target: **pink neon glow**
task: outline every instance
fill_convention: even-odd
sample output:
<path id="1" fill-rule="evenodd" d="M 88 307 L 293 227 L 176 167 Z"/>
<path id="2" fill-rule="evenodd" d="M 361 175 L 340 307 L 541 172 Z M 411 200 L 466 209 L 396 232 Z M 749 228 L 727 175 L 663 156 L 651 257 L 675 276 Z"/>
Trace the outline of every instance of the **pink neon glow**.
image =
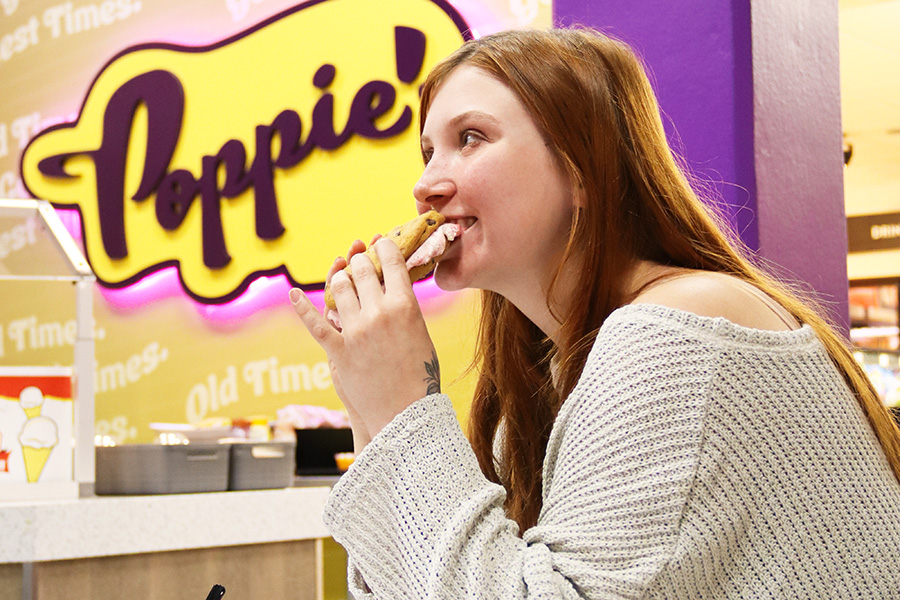
<path id="1" fill-rule="evenodd" d="M 482 0 L 449 0 L 449 2 L 460 14 L 469 26 L 473 37 L 476 38 L 492 33 L 496 32 L 507 27 L 503 21 L 489 9 L 486 2 Z"/>
<path id="2" fill-rule="evenodd" d="M 115 289 L 97 285 L 102 298 L 117 311 L 136 311 L 152 303 L 172 297 L 182 296 L 193 305 L 198 314 L 214 324 L 223 325 L 235 324 L 261 310 L 276 306 L 285 307 L 291 286 L 285 275 L 264 276 L 253 281 L 241 296 L 229 302 L 220 304 L 206 304 L 198 302 L 185 295 L 178 277 L 177 267 L 170 266 L 150 274 L 131 286 Z M 443 291 L 430 278 L 414 285 L 416 295 L 424 311 L 432 311 L 449 304 L 453 296 Z M 82 240 L 79 211 L 56 209 L 61 221 L 75 240 Z M 323 291 L 307 291 L 307 295 L 320 310 L 324 307 Z"/>
<path id="3" fill-rule="evenodd" d="M 223 325 L 234 324 L 261 310 L 274 306 L 283 307 L 288 304 L 288 293 L 292 286 L 284 275 L 261 277 L 252 282 L 239 298 L 223 304 L 205 304 L 186 298 L 200 315 L 212 323 Z M 98 286 L 102 297 L 112 306 L 120 310 L 138 310 L 156 301 L 183 294 L 176 267 L 171 266 L 149 275 L 134 285 L 119 289 L 112 289 Z M 423 311 L 433 311 L 448 304 L 453 296 L 441 290 L 431 278 L 413 285 Z M 307 292 L 307 296 L 321 311 L 324 305 L 322 290 Z"/>
<path id="4" fill-rule="evenodd" d="M 193 305 L 197 313 L 213 324 L 222 325 L 232 325 L 263 309 L 276 306 L 283 307 L 288 304 L 288 295 L 291 285 L 284 275 L 261 277 L 252 282 L 241 296 L 229 302 L 220 304 L 206 304 L 195 301 L 185 294 L 178 277 L 177 267 L 171 266 L 150 274 L 131 286 L 115 289 L 97 286 L 103 299 L 115 309 L 126 311 L 138 310 L 152 303 L 168 298 L 181 296 Z M 505 26 L 501 18 L 495 15 L 482 0 L 449 0 L 470 26 L 473 38 L 500 30 Z M 437 310 L 453 302 L 454 294 L 443 292 L 430 278 L 413 285 L 423 311 Z M 77 242 L 83 242 L 79 211 L 59 209 L 58 213 L 66 228 Z M 322 291 L 307 292 L 308 297 L 321 309 L 324 305 Z M 173 43 L 185 43 L 172 39 Z"/>
<path id="5" fill-rule="evenodd" d="M 71 210 L 57 209 L 56 212 L 62 223 L 75 242 L 82 243 L 82 234 L 80 217 L 80 213 L 76 210 Z"/>
<path id="6" fill-rule="evenodd" d="M 262 277 L 252 282 L 240 297 L 227 303 L 217 304 L 205 304 L 186 298 L 199 314 L 210 321 L 222 324 L 237 322 L 264 308 L 277 305 L 284 306 L 291 286 L 283 275 L 268 277 Z M 101 296 L 110 304 L 120 310 L 138 310 L 153 302 L 167 298 L 185 294 L 179 281 L 177 267 L 171 266 L 149 275 L 137 283 L 126 288 L 116 289 L 100 287 Z M 308 293 L 318 306 L 322 305 L 322 291 Z"/>

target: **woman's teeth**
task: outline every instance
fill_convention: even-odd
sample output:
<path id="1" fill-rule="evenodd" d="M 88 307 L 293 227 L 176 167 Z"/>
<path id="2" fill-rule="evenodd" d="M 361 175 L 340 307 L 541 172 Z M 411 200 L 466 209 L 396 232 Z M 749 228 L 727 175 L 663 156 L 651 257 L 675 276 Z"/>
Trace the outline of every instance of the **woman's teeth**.
<path id="1" fill-rule="evenodd" d="M 474 217 L 465 217 L 467 218 L 455 219 L 450 221 L 458 225 L 462 228 L 463 232 L 471 227 L 478 219 Z"/>

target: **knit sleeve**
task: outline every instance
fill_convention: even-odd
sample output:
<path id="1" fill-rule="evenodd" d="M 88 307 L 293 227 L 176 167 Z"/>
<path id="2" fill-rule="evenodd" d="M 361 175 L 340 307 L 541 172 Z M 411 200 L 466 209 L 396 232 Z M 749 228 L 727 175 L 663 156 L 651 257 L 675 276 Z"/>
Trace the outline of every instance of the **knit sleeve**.
<path id="1" fill-rule="evenodd" d="M 704 394 L 708 380 L 703 349 L 679 346 L 674 354 L 668 348 L 671 337 L 653 339 L 652 330 L 637 328 L 602 331 L 581 380 L 555 421 L 545 462 L 543 507 L 538 524 L 522 534 L 503 511 L 504 489 L 484 477 L 447 397 L 433 394 L 410 406 L 377 435 L 335 487 L 326 507 L 325 520 L 333 536 L 349 552 L 351 586 L 357 598 L 409 599 L 466 598 L 578 598 L 611 599 L 638 598 L 668 558 L 677 540 L 680 519 L 692 484 L 702 437 Z"/>

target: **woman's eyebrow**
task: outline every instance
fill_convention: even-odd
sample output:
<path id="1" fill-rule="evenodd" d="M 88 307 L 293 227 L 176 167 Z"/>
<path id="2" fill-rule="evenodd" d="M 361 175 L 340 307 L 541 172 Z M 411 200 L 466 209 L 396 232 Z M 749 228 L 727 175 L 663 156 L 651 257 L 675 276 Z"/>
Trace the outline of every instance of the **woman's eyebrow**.
<path id="1" fill-rule="evenodd" d="M 499 124 L 500 122 L 497 118 L 490 114 L 479 110 L 470 110 L 459 114 L 450 119 L 447 123 L 449 127 L 454 128 L 458 127 L 461 123 L 471 119 L 475 119 L 489 122 L 492 124 Z M 426 145 L 430 138 L 424 134 L 420 136 L 420 145 Z"/>
<path id="2" fill-rule="evenodd" d="M 462 113 L 452 118 L 448 123 L 453 126 L 459 125 L 460 122 L 468 120 L 472 118 L 489 121 L 493 124 L 499 124 L 499 120 L 491 114 L 477 110 L 471 110 Z"/>

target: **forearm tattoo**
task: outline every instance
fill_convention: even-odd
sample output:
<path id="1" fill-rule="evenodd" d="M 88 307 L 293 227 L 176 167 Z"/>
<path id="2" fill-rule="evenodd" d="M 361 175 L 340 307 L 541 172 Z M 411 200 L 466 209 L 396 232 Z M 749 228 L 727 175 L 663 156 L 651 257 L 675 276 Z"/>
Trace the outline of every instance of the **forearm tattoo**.
<path id="1" fill-rule="evenodd" d="M 440 369 L 437 357 L 435 351 L 432 351 L 432 361 L 424 363 L 427 376 L 424 380 L 427 384 L 426 395 L 428 395 L 440 393 L 441 389 L 440 384 Z"/>

